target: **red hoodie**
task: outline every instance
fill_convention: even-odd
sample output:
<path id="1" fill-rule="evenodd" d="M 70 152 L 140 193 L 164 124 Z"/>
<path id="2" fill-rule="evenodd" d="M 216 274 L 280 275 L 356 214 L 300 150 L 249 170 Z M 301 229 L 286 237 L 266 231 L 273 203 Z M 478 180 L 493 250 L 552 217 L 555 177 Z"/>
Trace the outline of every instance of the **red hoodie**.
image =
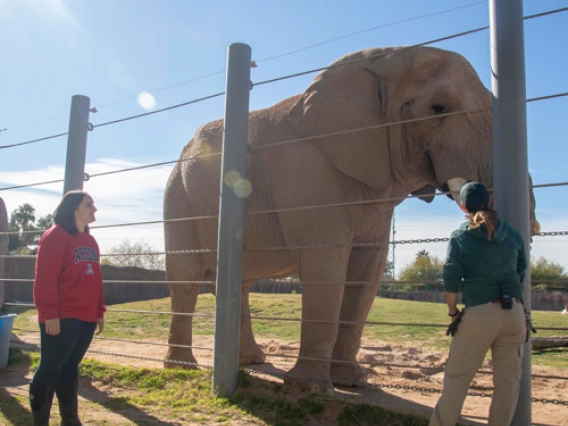
<path id="1" fill-rule="evenodd" d="M 34 301 L 38 312 L 38 319 L 41 324 L 49 319 L 60 318 L 58 319 L 73 318 L 89 322 L 96 322 L 98 318 L 102 318 L 106 309 L 103 303 L 102 276 L 99 261 L 100 254 L 97 242 L 91 235 L 81 232 L 75 235 L 71 235 L 60 226 L 56 225 L 43 234 L 39 243 L 35 269 L 35 278 L 33 290 Z"/>

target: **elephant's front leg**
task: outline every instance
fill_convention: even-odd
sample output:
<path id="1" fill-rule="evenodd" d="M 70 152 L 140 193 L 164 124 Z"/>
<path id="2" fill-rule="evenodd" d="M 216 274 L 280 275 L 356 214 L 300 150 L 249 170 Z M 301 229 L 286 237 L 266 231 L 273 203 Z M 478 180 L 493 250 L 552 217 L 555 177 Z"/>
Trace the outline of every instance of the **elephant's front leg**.
<path id="1" fill-rule="evenodd" d="M 256 342 L 253 334 L 251 321 L 249 297 L 250 288 L 250 284 L 243 284 L 243 288 L 241 296 L 241 315 L 240 338 L 240 350 L 239 361 L 241 365 L 260 364 L 265 363 L 266 356 Z"/>
<path id="2" fill-rule="evenodd" d="M 366 282 L 370 284 L 346 285 L 344 292 L 341 310 L 340 320 L 348 322 L 365 322 L 376 296 L 378 287 L 378 282 L 384 269 L 389 246 L 381 246 L 377 248 L 353 248 L 349 262 L 347 277 L 347 282 Z M 365 369 L 358 364 L 356 357 L 360 347 L 363 328 L 363 324 L 340 324 L 337 338 L 333 352 L 333 359 L 343 361 L 331 363 L 331 376 L 334 384 L 342 386 L 364 386 L 367 381 L 367 375 Z"/>
<path id="3" fill-rule="evenodd" d="M 343 285 L 337 285 L 345 280 L 349 253 L 350 249 L 304 249 L 300 255 L 300 279 L 307 284 L 302 286 L 302 315 L 300 357 L 293 368 L 285 375 L 285 382 L 315 385 L 329 394 L 333 394 L 333 387 L 330 374 L 330 360 L 337 336 L 338 328 L 338 321 L 341 307 L 343 292 Z"/>
<path id="4" fill-rule="evenodd" d="M 166 360 L 164 364 L 165 368 L 194 368 L 192 365 L 176 363 L 171 361 L 180 361 L 190 363 L 197 363 L 191 348 L 179 347 L 182 346 L 192 346 L 192 322 L 193 317 L 190 315 L 177 315 L 173 314 L 171 318 L 168 339 L 169 347 L 165 358 Z M 200 272 L 200 265 L 199 258 L 191 255 L 169 254 L 166 257 L 166 263 L 167 277 L 168 281 L 189 281 L 202 280 L 203 276 Z M 178 284 L 169 284 L 171 296 L 171 309 L 173 313 L 178 313 L 189 314 L 194 313 L 200 286 L 195 284 Z"/>
<path id="5" fill-rule="evenodd" d="M 192 352 L 192 348 L 185 348 L 180 346 L 192 346 L 192 317 L 187 315 L 177 315 L 173 314 L 171 318 L 168 339 L 169 346 L 165 359 L 164 368 L 184 368 L 191 369 L 196 367 L 186 364 L 175 363 L 175 361 L 179 361 L 196 364 L 197 362 Z M 195 312 L 195 307 L 199 290 L 199 285 L 171 285 L 171 307 L 173 313 L 191 313 Z"/>

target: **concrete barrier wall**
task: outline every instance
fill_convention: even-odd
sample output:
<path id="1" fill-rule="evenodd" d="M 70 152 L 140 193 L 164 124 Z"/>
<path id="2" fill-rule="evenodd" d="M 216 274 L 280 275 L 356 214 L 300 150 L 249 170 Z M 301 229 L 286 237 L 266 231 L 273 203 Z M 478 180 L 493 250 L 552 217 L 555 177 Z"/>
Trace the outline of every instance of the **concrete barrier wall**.
<path id="1" fill-rule="evenodd" d="M 166 284 L 136 284 L 114 283 L 104 283 L 105 304 L 110 305 L 122 303 L 167 297 L 171 294 Z M 103 280 L 128 280 L 151 281 L 165 281 L 165 272 L 158 270 L 147 270 L 135 267 L 118 267 L 107 265 L 101 265 Z M 6 258 L 5 273 L 5 278 L 34 279 L 35 258 Z M 5 287 L 5 301 L 13 303 L 33 303 L 33 282 L 15 282 L 7 281 Z"/>
<path id="2" fill-rule="evenodd" d="M 169 297 L 170 293 L 166 284 L 140 284 L 104 283 L 105 304 L 107 305 Z M 149 270 L 133 267 L 118 267 L 107 265 L 102 265 L 103 280 L 110 280 L 165 281 L 165 272 L 158 270 Z M 568 291 L 563 292 L 559 291 L 548 292 L 544 291 L 535 291 L 532 295 L 532 310 L 553 311 L 562 311 L 568 301 Z M 445 303 L 443 292 L 439 291 L 398 291 L 381 289 L 378 293 L 380 297 L 394 299 L 441 303 Z M 18 278 L 33 279 L 35 259 L 29 258 L 7 258 L 5 264 L 5 278 Z M 262 280 L 251 287 L 251 292 L 280 294 L 301 293 L 301 285 L 283 281 Z M 13 282 L 7 281 L 5 287 L 5 301 L 15 303 L 33 303 L 32 282 L 27 283 Z M 203 285 L 200 292 L 207 292 Z"/>

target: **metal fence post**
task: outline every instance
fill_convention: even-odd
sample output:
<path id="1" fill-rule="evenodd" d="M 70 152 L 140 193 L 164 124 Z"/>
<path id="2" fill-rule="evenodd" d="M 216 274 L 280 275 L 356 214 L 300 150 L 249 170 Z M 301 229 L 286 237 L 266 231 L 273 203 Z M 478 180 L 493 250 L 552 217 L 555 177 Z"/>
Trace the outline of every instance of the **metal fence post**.
<path id="1" fill-rule="evenodd" d="M 64 189 L 63 194 L 71 190 L 83 189 L 85 163 L 86 154 L 87 136 L 89 128 L 90 98 L 82 95 L 74 95 L 72 98 L 69 124 L 65 173 Z"/>
<path id="2" fill-rule="evenodd" d="M 521 234 L 525 243 L 525 250 L 528 258 L 530 235 L 528 167 L 527 150 L 527 132 L 523 9 L 522 0 L 489 0 L 493 102 L 494 197 L 496 208 L 505 220 L 511 223 Z M 530 426 L 532 421 L 531 394 L 531 342 L 529 336 L 529 341 L 525 343 L 521 389 L 515 414 L 511 426 Z M 531 310 L 531 292 L 530 261 L 524 284 L 523 298 L 527 309 Z"/>
<path id="3" fill-rule="evenodd" d="M 247 44 L 235 43 L 228 47 L 225 113 L 220 191 L 216 296 L 215 332 L 212 391 L 221 396 L 230 396 L 236 390 L 239 364 L 240 314 L 242 279 L 242 252 L 245 209 L 245 199 L 251 189 L 245 175 L 248 144 L 248 127 L 250 86 L 251 48 Z"/>

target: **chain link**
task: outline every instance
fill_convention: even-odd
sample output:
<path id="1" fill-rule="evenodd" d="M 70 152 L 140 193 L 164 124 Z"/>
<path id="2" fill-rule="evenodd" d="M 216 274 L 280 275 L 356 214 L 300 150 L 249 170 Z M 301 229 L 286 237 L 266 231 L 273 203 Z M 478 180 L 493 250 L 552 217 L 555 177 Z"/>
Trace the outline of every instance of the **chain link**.
<path id="1" fill-rule="evenodd" d="M 550 231 L 548 232 L 541 232 L 535 235 L 536 236 L 543 236 L 541 237 L 550 236 L 568 236 L 568 231 Z"/>
<path id="2" fill-rule="evenodd" d="M 170 360 L 134 355 L 122 354 L 88 349 L 88 353 L 134 359 L 157 362 L 191 366 L 209 369 L 213 369 L 213 366 L 205 364 L 193 363 L 185 361 Z M 371 384 L 367 383 L 366 387 L 375 388 L 380 388 L 401 390 L 440 394 L 443 392 L 441 389 L 429 388 L 414 386 L 385 384 L 377 383 Z M 568 406 L 568 401 L 564 401 L 556 399 L 539 398 L 531 397 L 532 402 L 539 402 L 543 404 L 548 404 Z M 269 373 L 258 371 L 252 369 L 242 368 L 242 370 L 250 374 L 269 374 L 282 377 L 286 377 L 286 373 Z M 468 396 L 490 398 L 492 398 L 492 394 L 488 394 L 475 392 L 468 392 Z M 322 382 L 322 378 L 310 377 L 300 377 L 305 379 L 309 379 Z M 344 384 L 360 384 L 357 382 L 345 381 Z M 31 349 L 37 353 L 40 349 Z"/>
<path id="3" fill-rule="evenodd" d="M 262 247 L 256 247 L 244 248 L 244 251 L 256 252 L 271 251 L 279 251 L 309 249 L 331 248 L 368 247 L 372 247 L 388 245 L 397 245 L 422 244 L 448 242 L 450 240 L 447 236 L 442 238 L 435 238 L 415 239 L 401 240 L 388 242 L 380 241 L 375 241 L 347 244 L 327 244 L 305 245 L 282 246 Z M 188 249 L 186 250 L 173 250 L 162 252 L 132 253 L 117 253 L 101 254 L 101 257 L 136 256 L 155 255 L 182 254 L 200 254 L 217 253 L 217 249 Z M 550 236 L 568 236 L 568 231 L 552 231 L 538 233 L 535 236 L 545 237 Z M 2 255 L 0 258 L 35 258 L 35 255 Z"/>
<path id="4" fill-rule="evenodd" d="M 568 401 L 564 401 L 556 399 L 539 398 L 533 397 L 532 398 L 532 402 L 539 402 L 543 404 L 547 404 L 560 405 L 568 406 Z"/>

